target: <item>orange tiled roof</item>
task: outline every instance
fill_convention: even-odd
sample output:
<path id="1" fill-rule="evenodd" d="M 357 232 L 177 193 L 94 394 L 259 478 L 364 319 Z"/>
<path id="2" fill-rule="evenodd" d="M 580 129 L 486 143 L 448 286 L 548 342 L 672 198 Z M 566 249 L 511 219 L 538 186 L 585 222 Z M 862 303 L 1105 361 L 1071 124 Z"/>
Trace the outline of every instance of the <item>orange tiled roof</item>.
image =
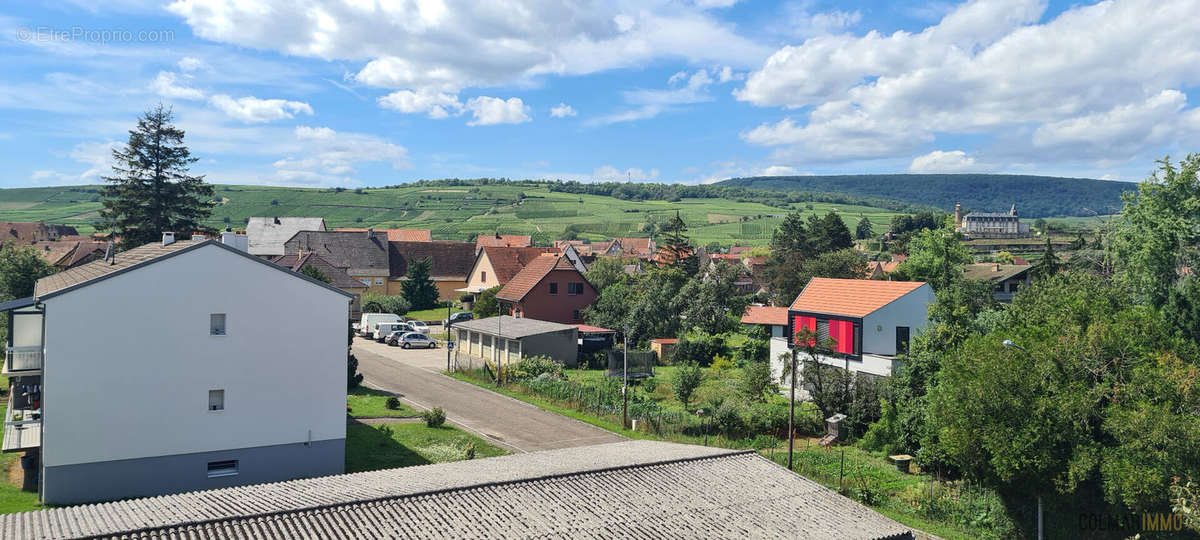
<path id="1" fill-rule="evenodd" d="M 856 317 L 863 317 L 922 286 L 925 282 L 885 281 L 824 278 L 817 277 L 812 279 L 792 304 L 789 309 L 808 312 Z"/>
<path id="2" fill-rule="evenodd" d="M 520 301 L 548 274 L 554 270 L 570 270 L 578 273 L 577 269 L 562 255 L 554 254 L 543 254 L 530 262 L 506 283 L 496 296 L 496 298 L 513 301 Z"/>
<path id="3" fill-rule="evenodd" d="M 529 247 L 532 243 L 530 235 L 511 235 L 489 234 L 479 234 L 476 239 L 476 245 L 480 247 Z"/>
<path id="4" fill-rule="evenodd" d="M 348 227 L 341 228 L 336 228 L 335 231 L 362 232 L 369 230 L 373 230 L 376 232 L 385 232 L 389 241 L 414 242 L 432 242 L 431 229 L 375 229 Z"/>
<path id="5" fill-rule="evenodd" d="M 655 253 L 655 243 L 649 238 L 615 238 L 625 253 L 641 257 L 652 257 Z"/>
<path id="6" fill-rule="evenodd" d="M 524 267 L 543 254 L 560 254 L 556 248 L 548 247 L 484 247 L 481 255 L 486 254 L 493 268 L 497 281 L 502 284 L 506 283 L 518 274 Z"/>
<path id="7" fill-rule="evenodd" d="M 746 310 L 741 319 L 741 323 L 746 324 L 773 325 L 786 325 L 788 308 L 784 307 L 762 306 L 752 306 L 746 306 Z"/>

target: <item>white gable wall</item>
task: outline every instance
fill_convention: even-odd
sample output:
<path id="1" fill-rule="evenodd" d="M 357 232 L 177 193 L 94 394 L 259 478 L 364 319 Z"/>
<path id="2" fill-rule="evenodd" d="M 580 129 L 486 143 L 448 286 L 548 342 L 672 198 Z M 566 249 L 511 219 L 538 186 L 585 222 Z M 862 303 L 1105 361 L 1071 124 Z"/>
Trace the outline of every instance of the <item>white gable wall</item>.
<path id="1" fill-rule="evenodd" d="M 349 298 L 214 245 L 186 252 L 46 300 L 46 321 L 44 387 L 43 462 L 47 467 L 102 461 L 306 442 L 334 439 L 345 438 L 346 347 Z M 209 336 L 211 313 L 226 313 L 227 336 Z M 208 412 L 208 390 L 225 390 L 225 411 Z"/>
<path id="2" fill-rule="evenodd" d="M 925 284 L 863 318 L 862 349 L 864 354 L 891 356 L 896 355 L 895 330 L 897 326 L 910 326 L 910 341 L 915 338 L 919 330 L 924 328 L 928 323 L 928 308 L 934 301 L 934 293 L 928 284 Z"/>

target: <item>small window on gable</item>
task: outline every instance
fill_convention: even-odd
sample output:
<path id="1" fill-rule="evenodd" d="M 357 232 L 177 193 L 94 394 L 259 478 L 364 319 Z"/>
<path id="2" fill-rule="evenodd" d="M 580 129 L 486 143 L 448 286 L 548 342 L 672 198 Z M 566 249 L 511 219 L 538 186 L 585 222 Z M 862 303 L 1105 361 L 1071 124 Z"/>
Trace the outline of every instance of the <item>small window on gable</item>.
<path id="1" fill-rule="evenodd" d="M 578 295 L 583 293 L 583 283 L 579 282 L 568 283 L 568 295 Z"/>
<path id="2" fill-rule="evenodd" d="M 208 391 L 208 411 L 224 411 L 224 389 L 217 389 Z"/>
<path id="3" fill-rule="evenodd" d="M 239 465 L 238 460 L 226 460 L 222 461 L 209 462 L 207 465 L 207 475 L 209 478 L 238 475 L 239 470 Z"/>
<path id="4" fill-rule="evenodd" d="M 384 283 L 384 279 L 382 278 L 376 278 L 374 279 L 375 285 L 383 285 Z"/>
<path id="5" fill-rule="evenodd" d="M 556 282 L 550 282 L 549 285 L 549 294 L 555 295 L 558 294 L 558 283 Z"/>
<path id="6" fill-rule="evenodd" d="M 481 274 L 481 281 L 487 282 L 487 275 L 486 271 L 481 271 L 480 276 Z"/>
<path id="7" fill-rule="evenodd" d="M 360 282 L 367 286 L 370 286 L 372 282 L 370 278 L 359 278 Z"/>
<path id="8" fill-rule="evenodd" d="M 217 336 L 222 336 L 226 335 L 226 314 L 222 313 L 210 314 L 210 335 Z"/>

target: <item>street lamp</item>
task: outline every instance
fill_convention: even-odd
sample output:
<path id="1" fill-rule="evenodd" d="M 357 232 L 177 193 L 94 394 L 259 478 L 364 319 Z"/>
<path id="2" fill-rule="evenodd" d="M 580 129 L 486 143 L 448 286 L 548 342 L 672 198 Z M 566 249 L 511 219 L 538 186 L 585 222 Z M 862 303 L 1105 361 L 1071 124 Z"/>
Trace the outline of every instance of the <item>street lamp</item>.
<path id="1" fill-rule="evenodd" d="M 1039 493 L 1037 497 L 1038 510 L 1037 508 L 1037 520 L 1038 540 L 1043 540 L 1043 510 L 1042 497 Z M 1025 353 L 1028 358 L 1032 359 L 1031 355 L 1027 349 L 1009 339 L 1002 340 L 1002 347 L 1009 349 L 1016 349 Z"/>

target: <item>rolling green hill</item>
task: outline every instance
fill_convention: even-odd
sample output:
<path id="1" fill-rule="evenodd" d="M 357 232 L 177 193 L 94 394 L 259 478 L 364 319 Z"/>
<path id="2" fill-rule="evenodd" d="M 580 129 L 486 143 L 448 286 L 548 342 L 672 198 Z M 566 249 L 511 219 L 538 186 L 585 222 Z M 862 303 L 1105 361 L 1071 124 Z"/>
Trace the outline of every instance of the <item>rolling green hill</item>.
<path id="1" fill-rule="evenodd" d="M 783 191 L 811 191 L 843 193 L 866 197 L 882 197 L 918 204 L 932 205 L 950 212 L 956 203 L 962 203 L 965 208 L 983 211 L 1005 211 L 1014 203 L 1023 217 L 1084 216 L 1113 213 L 1121 207 L 1121 192 L 1136 189 L 1136 183 L 1076 178 L 994 174 L 895 174 L 879 175 L 798 176 L 736 178 L 723 181 L 716 185 Z"/>
<path id="2" fill-rule="evenodd" d="M 387 188 L 348 190 L 222 185 L 215 186 L 216 207 L 208 224 L 214 228 L 241 227 L 250 216 L 322 216 L 330 227 L 395 227 L 432 229 L 435 239 L 466 240 L 479 233 L 531 234 L 536 242 L 545 244 L 573 230 L 580 239 L 600 240 L 616 236 L 645 236 L 641 229 L 650 220 L 662 221 L 679 210 L 694 241 L 703 245 L 714 241 L 723 245 L 765 245 L 785 213 L 795 209 L 823 214 L 836 209 L 852 229 L 862 215 L 871 220 L 877 231 L 884 231 L 896 210 L 866 205 L 811 201 L 788 202 L 784 198 L 750 199 L 679 197 L 675 200 L 648 200 L 562 191 L 562 185 L 530 182 L 470 183 L 459 185 L 452 181 L 419 183 Z M 0 221 L 42 221 L 72 225 L 84 233 L 92 231 L 100 208 L 98 185 L 36 188 L 0 189 Z"/>

